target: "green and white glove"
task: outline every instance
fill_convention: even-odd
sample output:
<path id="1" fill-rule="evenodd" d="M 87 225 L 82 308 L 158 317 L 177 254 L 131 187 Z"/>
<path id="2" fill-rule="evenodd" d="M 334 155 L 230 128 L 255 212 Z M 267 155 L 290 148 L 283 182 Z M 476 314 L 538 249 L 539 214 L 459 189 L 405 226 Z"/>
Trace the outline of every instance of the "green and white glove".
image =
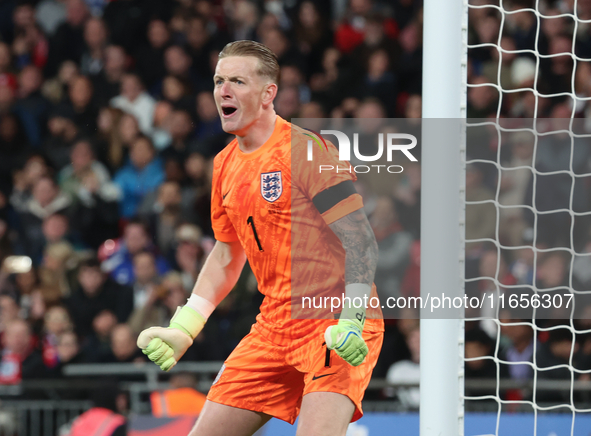
<path id="1" fill-rule="evenodd" d="M 203 328 L 206 320 L 200 313 L 186 305 L 177 309 L 168 328 L 158 327 L 151 327 L 141 332 L 138 338 L 137 343 L 138 347 L 142 349 L 149 359 L 158 365 L 163 371 L 168 371 L 177 364 L 178 361 L 192 344 L 194 340 Z"/>
<path id="2" fill-rule="evenodd" d="M 342 311 L 338 324 L 333 326 L 329 326 L 325 332 L 324 338 L 328 349 L 333 350 L 344 360 L 352 366 L 358 366 L 363 363 L 369 350 L 362 336 L 366 315 L 366 306 L 356 307 L 345 307 Z M 346 295 L 353 301 L 353 298 L 349 295 L 361 295 L 371 289 L 368 285 L 356 284 L 346 286 L 347 291 Z M 353 292 L 350 291 L 353 287 Z"/>

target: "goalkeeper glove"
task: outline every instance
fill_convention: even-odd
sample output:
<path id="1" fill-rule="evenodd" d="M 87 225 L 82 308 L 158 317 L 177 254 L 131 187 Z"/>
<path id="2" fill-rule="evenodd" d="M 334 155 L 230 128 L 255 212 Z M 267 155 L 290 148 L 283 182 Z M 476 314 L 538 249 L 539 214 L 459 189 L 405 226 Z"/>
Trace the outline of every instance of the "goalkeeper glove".
<path id="1" fill-rule="evenodd" d="M 175 366 L 178 361 L 192 344 L 194 340 L 202 329 L 206 320 L 199 312 L 185 305 L 181 308 L 177 308 L 168 328 L 158 327 L 151 327 L 141 332 L 136 343 L 148 357 L 152 361 L 158 365 L 163 371 L 168 371 Z"/>
<path id="2" fill-rule="evenodd" d="M 333 326 L 329 326 L 325 332 L 325 341 L 328 349 L 333 350 L 344 360 L 352 366 L 358 366 L 363 363 L 369 350 L 362 336 L 366 315 L 366 311 L 365 307 L 356 308 L 351 306 L 343 309 L 338 324 Z M 359 288 L 361 286 L 367 287 L 367 285 L 353 284 L 355 285 L 347 285 L 347 296 L 349 296 L 350 287 L 355 286 Z M 360 289 L 352 291 L 357 293 Z"/>

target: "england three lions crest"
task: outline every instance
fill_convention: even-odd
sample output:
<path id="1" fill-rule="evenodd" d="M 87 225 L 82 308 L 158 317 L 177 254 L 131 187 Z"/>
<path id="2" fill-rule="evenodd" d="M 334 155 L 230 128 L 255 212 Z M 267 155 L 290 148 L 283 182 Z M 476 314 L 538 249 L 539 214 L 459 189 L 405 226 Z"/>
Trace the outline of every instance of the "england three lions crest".
<path id="1" fill-rule="evenodd" d="M 279 199 L 281 195 L 283 190 L 282 179 L 282 174 L 280 170 L 275 172 L 261 173 L 261 194 L 263 198 L 267 201 L 272 203 Z"/>

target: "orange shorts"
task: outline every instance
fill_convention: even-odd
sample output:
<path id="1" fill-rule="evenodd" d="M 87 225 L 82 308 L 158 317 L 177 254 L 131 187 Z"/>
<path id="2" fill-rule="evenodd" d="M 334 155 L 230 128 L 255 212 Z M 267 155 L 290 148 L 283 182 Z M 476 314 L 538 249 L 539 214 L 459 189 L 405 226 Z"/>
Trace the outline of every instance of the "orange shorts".
<path id="1" fill-rule="evenodd" d="M 207 399 L 214 402 L 239 408 L 264 413 L 293 424 L 298 416 L 303 396 L 312 392 L 331 392 L 343 394 L 350 398 L 356 407 L 352 421 L 356 421 L 363 415 L 361 402 L 380 352 L 383 340 L 383 332 L 363 332 L 363 337 L 370 349 L 364 363 L 357 367 L 353 367 L 337 356 L 334 351 L 327 350 L 324 340 L 324 331 L 327 325 L 316 334 L 297 339 L 286 346 L 280 346 L 270 341 L 260 334 L 255 325 L 250 332 L 238 345 L 225 362 L 208 394 Z"/>

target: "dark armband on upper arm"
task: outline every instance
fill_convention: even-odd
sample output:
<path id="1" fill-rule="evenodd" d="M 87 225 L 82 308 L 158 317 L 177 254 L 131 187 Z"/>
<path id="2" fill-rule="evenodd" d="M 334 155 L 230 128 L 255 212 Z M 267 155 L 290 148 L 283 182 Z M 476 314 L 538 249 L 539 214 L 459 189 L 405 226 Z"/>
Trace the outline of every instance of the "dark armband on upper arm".
<path id="1" fill-rule="evenodd" d="M 321 214 L 322 214 L 329 210 L 343 200 L 352 195 L 357 193 L 353 183 L 351 180 L 347 180 L 328 188 L 317 194 L 312 200 L 315 206 Z"/>

